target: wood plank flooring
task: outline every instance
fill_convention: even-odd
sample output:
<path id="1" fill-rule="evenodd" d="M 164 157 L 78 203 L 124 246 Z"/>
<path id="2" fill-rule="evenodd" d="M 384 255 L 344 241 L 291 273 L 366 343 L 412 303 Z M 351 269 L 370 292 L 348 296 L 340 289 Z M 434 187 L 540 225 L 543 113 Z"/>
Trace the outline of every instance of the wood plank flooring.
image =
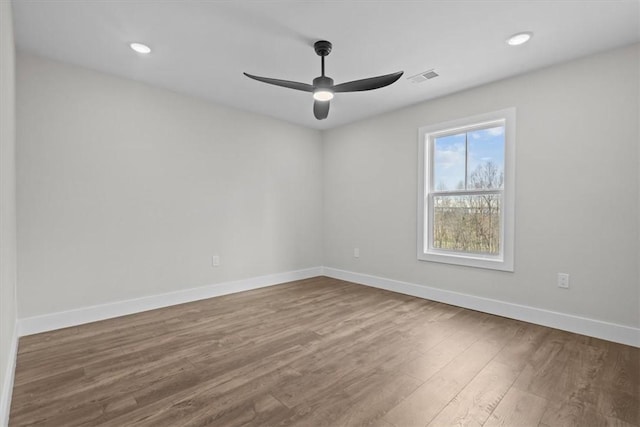
<path id="1" fill-rule="evenodd" d="M 310 279 L 20 338 L 9 426 L 280 426 L 341 426 L 370 425 L 383 427 L 428 426 L 640 426 L 640 349 L 323 277 Z"/>

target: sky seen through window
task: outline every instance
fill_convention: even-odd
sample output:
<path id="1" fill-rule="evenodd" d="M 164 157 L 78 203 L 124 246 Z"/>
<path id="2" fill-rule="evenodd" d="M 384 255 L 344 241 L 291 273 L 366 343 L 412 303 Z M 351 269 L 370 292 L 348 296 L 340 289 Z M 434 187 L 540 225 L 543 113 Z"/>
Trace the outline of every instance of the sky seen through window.
<path id="1" fill-rule="evenodd" d="M 434 190 L 439 191 L 464 190 L 465 173 L 468 181 L 475 170 L 480 166 L 490 162 L 496 166 L 499 175 L 504 172 L 504 126 L 494 127 L 435 138 L 434 145 L 434 159 L 433 166 Z"/>

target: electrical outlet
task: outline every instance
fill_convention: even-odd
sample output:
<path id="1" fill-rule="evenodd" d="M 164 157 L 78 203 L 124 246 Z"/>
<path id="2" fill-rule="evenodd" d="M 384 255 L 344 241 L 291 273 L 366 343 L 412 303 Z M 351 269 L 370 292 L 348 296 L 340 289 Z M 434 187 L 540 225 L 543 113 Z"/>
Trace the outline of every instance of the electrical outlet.
<path id="1" fill-rule="evenodd" d="M 359 258 L 360 256 L 360 252 L 359 248 L 354 248 L 353 255 L 355 258 Z"/>
<path id="2" fill-rule="evenodd" d="M 561 288 L 568 289 L 569 287 L 569 274 L 565 273 L 558 273 L 557 278 L 557 286 Z"/>
<path id="3" fill-rule="evenodd" d="M 213 255 L 212 258 L 212 266 L 214 266 L 215 267 L 220 265 L 220 257 L 217 255 Z"/>

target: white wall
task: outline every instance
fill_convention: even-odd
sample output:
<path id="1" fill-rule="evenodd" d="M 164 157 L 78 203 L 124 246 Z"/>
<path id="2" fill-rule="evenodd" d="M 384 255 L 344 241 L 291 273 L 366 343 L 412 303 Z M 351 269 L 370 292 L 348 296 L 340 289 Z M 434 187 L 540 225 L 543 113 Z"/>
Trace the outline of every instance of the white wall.
<path id="1" fill-rule="evenodd" d="M 14 70 L 14 46 L 11 3 L 3 0 L 0 4 L 0 426 L 7 422 L 9 397 L 11 392 L 15 352 L 16 296 L 16 225 L 15 144 L 15 114 L 14 95 L 15 91 Z"/>
<path id="2" fill-rule="evenodd" d="M 327 132 L 324 137 L 324 266 L 387 278 L 634 327 L 640 326 L 638 262 L 639 240 L 638 124 L 639 118 L 639 46 L 635 45 L 586 58 L 434 100 Z M 417 261 L 416 256 L 417 192 L 417 129 L 421 126 L 507 108 L 517 107 L 516 223 L 515 274 Z M 571 273 L 571 289 L 567 291 L 556 287 L 556 272 Z M 353 247 L 360 247 L 360 259 L 353 258 Z"/>
<path id="3" fill-rule="evenodd" d="M 322 149 L 320 133 L 265 117 L 220 107 L 161 89 L 36 57 L 18 54 L 17 69 L 18 193 L 19 314 L 22 318 L 185 289 L 210 284 L 318 266 L 322 264 Z M 221 266 L 213 269 L 210 258 L 214 253 L 221 257 Z"/>
<path id="4" fill-rule="evenodd" d="M 578 60 L 431 101 L 320 134 L 271 119 L 216 106 L 164 90 L 35 57 L 18 55 L 18 238 L 20 318 L 24 318 L 204 285 L 321 265 L 633 327 L 640 327 L 638 265 L 640 249 L 639 88 L 638 45 Z M 513 106 L 517 108 L 516 273 L 508 273 L 416 261 L 417 128 L 422 126 Z M 571 273 L 570 291 L 555 287 L 556 272 Z M 215 253 L 222 257 L 222 266 L 212 269 L 209 257 Z M 361 258 L 352 258 L 354 246 L 361 249 Z"/>

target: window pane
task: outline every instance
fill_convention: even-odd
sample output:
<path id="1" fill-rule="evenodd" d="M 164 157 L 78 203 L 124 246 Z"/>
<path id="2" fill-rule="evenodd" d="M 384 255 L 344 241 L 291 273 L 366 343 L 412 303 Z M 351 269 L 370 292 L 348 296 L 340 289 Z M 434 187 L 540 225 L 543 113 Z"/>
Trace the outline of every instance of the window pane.
<path id="1" fill-rule="evenodd" d="M 436 138 L 434 142 L 433 181 L 433 188 L 437 191 L 464 189 L 465 177 L 465 160 L 466 155 L 465 138 L 465 134 L 452 135 Z"/>
<path id="2" fill-rule="evenodd" d="M 497 194 L 487 194 L 489 195 L 433 196 L 434 209 L 433 224 L 433 247 L 439 249 L 453 250 L 455 251 L 496 255 L 500 253 L 500 220 L 501 196 Z"/>
<path id="3" fill-rule="evenodd" d="M 503 188 L 504 184 L 504 126 L 490 128 L 474 131 L 468 133 L 468 146 L 467 189 L 492 189 Z"/>

